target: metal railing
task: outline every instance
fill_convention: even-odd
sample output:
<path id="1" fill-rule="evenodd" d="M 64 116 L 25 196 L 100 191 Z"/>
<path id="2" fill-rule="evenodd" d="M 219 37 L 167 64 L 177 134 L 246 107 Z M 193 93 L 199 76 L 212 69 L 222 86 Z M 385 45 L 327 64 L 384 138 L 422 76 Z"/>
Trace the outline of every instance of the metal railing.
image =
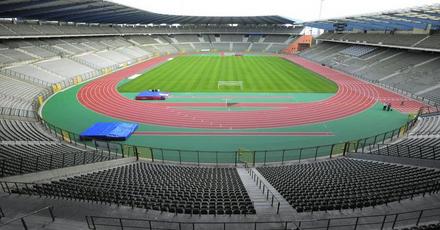
<path id="1" fill-rule="evenodd" d="M 406 91 L 402 89 L 398 88 L 382 83 L 376 82 L 375 84 L 391 90 L 400 94 L 411 98 L 425 103 L 429 105 L 436 106 L 438 105 L 438 103 L 428 98 Z"/>
<path id="2" fill-rule="evenodd" d="M 10 76 L 14 78 L 17 78 L 26 82 L 39 85 L 45 87 L 47 87 L 51 85 L 51 83 L 26 75 L 10 69 L 8 69 L 2 68 L 4 69 L 0 69 L 0 73 L 6 75 L 6 76 Z"/>
<path id="3" fill-rule="evenodd" d="M 367 78 L 362 75 L 350 72 L 346 70 L 339 68 L 335 66 L 330 63 L 324 63 L 324 64 L 329 66 L 329 67 L 337 69 L 337 70 L 345 73 L 367 82 L 377 85 L 390 90 L 392 91 L 411 98 L 433 106 L 438 106 L 437 102 L 425 97 L 421 96 L 415 94 L 399 88 L 386 84 L 379 82 L 379 80 L 374 80 Z M 300 56 L 302 57 L 310 60 L 314 62 L 315 62 L 315 60 L 308 58 L 304 56 Z"/>
<path id="4" fill-rule="evenodd" d="M 4 217 L 5 217 L 5 215 L 3 210 L 0 206 L 0 219 Z"/>
<path id="5" fill-rule="evenodd" d="M 345 142 L 326 145 L 299 148 L 266 150 L 245 150 L 241 149 L 234 151 L 217 151 L 195 150 L 188 150 L 130 145 L 118 142 L 111 142 L 99 140 L 85 141 L 81 140 L 79 134 L 65 130 L 39 118 L 44 127 L 51 133 L 60 139 L 75 145 L 79 145 L 109 152 L 113 152 L 125 156 L 134 156 L 149 159 L 154 162 L 185 164 L 213 164 L 217 165 L 226 164 L 231 165 L 246 164 L 254 166 L 260 164 L 265 165 L 271 163 L 283 163 L 294 161 L 300 162 L 305 159 L 316 159 L 319 157 L 327 157 L 331 158 L 335 155 L 342 154 L 370 145 L 384 143 L 389 140 L 391 141 L 405 135 L 415 125 L 418 115 L 414 119 L 410 120 L 400 127 L 396 129 L 370 137 Z"/>
<path id="6" fill-rule="evenodd" d="M 48 210 L 50 216 L 53 223 L 55 221 L 55 217 L 53 213 L 53 206 L 48 206 L 43 208 L 42 208 L 26 214 L 12 219 L 7 221 L 4 223 L 0 224 L 0 228 L 1 226 L 5 226 L 17 221 L 20 221 L 22 225 L 25 230 L 28 230 L 28 227 L 24 218 L 34 215 L 35 215 L 46 210 Z"/>
<path id="7" fill-rule="evenodd" d="M 375 80 L 369 79 L 361 75 L 360 75 L 343 70 L 339 68 L 338 69 L 338 70 L 346 73 L 351 75 L 368 82 L 382 87 L 390 90 L 397 93 L 422 102 L 432 106 L 436 106 L 439 104 L 438 103 L 428 98 L 421 96 L 415 94 L 404 90 L 400 88 L 397 88 L 387 84 L 382 83 L 377 80 Z"/>
<path id="8" fill-rule="evenodd" d="M 420 116 L 421 115 L 428 115 L 428 116 L 432 114 L 437 115 L 440 113 L 440 105 L 435 105 L 433 106 L 426 106 L 421 108 Z"/>
<path id="9" fill-rule="evenodd" d="M 251 230 L 276 229 L 283 230 L 293 229 L 298 230 L 321 229 L 355 229 L 359 230 L 364 229 L 375 230 L 392 229 L 413 226 L 418 226 L 422 223 L 438 222 L 440 215 L 440 208 L 431 208 L 412 211 L 378 215 L 359 216 L 335 218 L 319 219 L 292 220 L 280 221 L 266 221 L 242 222 L 230 221 L 226 222 L 188 221 L 173 221 L 146 219 L 123 218 L 117 217 L 89 216 L 85 217 L 89 229 L 94 229 L 110 227 L 114 229 L 167 229 L 171 230 L 196 229 L 228 230 L 232 229 Z"/>
<path id="10" fill-rule="evenodd" d="M 396 143 L 398 144 L 379 144 L 369 145 L 366 147 L 358 149 L 357 153 L 369 154 L 376 155 L 382 155 L 400 157 L 420 159 L 440 160 L 440 146 L 434 146 L 412 145 L 402 144 Z"/>
<path id="11" fill-rule="evenodd" d="M 247 168 L 248 172 L 260 190 L 262 190 L 262 192 L 265 196 L 266 200 L 270 200 L 271 205 L 273 208 L 275 204 L 276 210 L 276 214 L 279 214 L 280 207 L 281 203 L 280 201 L 275 195 L 263 181 L 258 176 L 253 170 L 252 168 Z"/>

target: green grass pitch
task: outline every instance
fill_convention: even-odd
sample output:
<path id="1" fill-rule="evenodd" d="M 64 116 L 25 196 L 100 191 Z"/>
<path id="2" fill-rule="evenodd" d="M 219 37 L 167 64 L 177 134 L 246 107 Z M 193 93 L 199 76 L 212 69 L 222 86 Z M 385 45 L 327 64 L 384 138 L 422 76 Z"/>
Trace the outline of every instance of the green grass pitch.
<path id="1" fill-rule="evenodd" d="M 118 88 L 119 92 L 139 92 L 151 89 L 159 89 L 165 92 L 270 92 L 333 93 L 337 91 L 337 85 L 331 81 L 319 75 L 280 57 L 268 56 L 179 56 L 147 72 L 133 80 L 129 81 Z M 218 81 L 243 81 L 243 91 L 237 86 L 222 86 L 219 90 L 218 85 Z"/>

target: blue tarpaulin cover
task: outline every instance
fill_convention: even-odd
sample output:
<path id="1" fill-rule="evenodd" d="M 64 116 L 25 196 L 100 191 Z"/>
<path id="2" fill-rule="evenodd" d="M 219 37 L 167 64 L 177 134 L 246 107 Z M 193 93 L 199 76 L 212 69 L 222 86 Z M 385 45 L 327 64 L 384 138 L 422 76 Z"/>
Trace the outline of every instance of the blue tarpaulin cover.
<path id="1" fill-rule="evenodd" d="M 144 91 L 145 92 L 140 92 L 136 97 L 135 99 L 138 100 L 165 100 L 169 95 L 168 93 L 162 92 Z"/>
<path id="2" fill-rule="evenodd" d="M 80 138 L 83 140 L 99 139 L 104 140 L 125 140 L 137 129 L 138 125 L 133 123 L 113 122 L 98 122 L 93 125 L 80 134 Z"/>

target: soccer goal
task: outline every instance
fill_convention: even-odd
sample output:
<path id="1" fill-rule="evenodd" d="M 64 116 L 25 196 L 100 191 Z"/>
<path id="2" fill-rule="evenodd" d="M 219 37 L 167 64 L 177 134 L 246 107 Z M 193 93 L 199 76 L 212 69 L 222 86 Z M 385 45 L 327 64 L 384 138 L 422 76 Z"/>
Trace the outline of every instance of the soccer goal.
<path id="1" fill-rule="evenodd" d="M 243 90 L 243 82 L 241 81 L 218 81 L 218 89 L 223 86 L 227 86 L 240 87 L 241 90 Z"/>

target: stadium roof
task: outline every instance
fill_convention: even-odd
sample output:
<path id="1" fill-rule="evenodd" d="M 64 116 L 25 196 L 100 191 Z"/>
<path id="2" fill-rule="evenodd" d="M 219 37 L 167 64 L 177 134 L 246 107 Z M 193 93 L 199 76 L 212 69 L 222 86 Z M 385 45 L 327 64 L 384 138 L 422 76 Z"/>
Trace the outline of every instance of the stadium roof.
<path id="1" fill-rule="evenodd" d="M 278 16 L 231 17 L 215 17 L 193 16 L 168 15 L 155 13 L 142 10 L 111 2 L 100 0 L 2 0 L 0 3 L 0 18 L 15 18 L 33 20 L 92 23 L 121 24 L 217 24 L 294 24 L 294 21 Z"/>
<path id="2" fill-rule="evenodd" d="M 399 30 L 428 29 L 432 29 L 436 30 L 440 29 L 440 4 L 436 4 L 434 5 L 426 6 L 385 12 L 373 14 L 348 17 L 315 21 L 303 23 L 307 26 L 328 30 L 337 30 L 336 28 L 343 30 L 351 30 L 355 29 L 366 30 Z"/>

